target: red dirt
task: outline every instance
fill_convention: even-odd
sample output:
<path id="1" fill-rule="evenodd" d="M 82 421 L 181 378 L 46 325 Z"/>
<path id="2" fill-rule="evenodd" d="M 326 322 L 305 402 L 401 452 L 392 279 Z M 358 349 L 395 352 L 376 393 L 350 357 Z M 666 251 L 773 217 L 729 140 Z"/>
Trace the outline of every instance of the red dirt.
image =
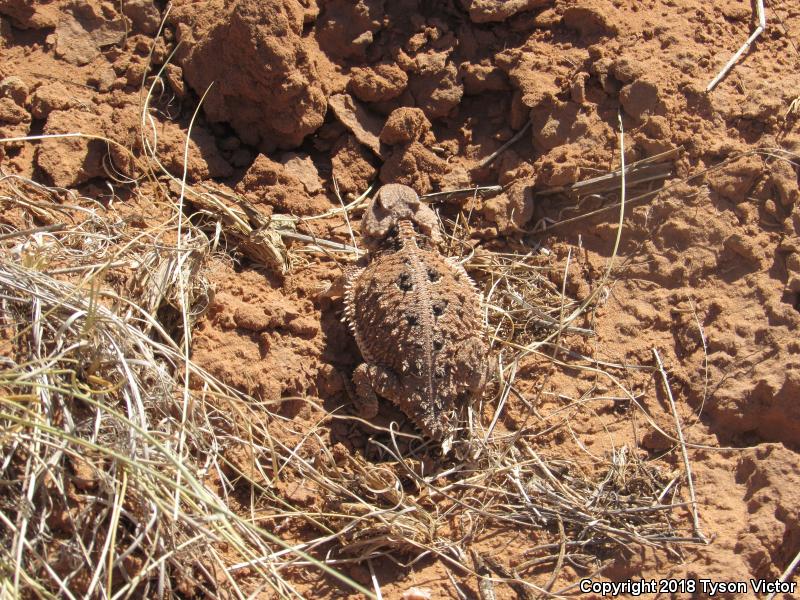
<path id="1" fill-rule="evenodd" d="M 684 548 L 682 562 L 651 551 L 618 558 L 607 578 L 687 576 L 724 580 L 779 576 L 800 549 L 800 337 L 800 194 L 796 164 L 800 132 L 793 101 L 800 96 L 800 2 L 767 3 L 768 29 L 712 93 L 704 88 L 754 27 L 750 1 L 450 0 L 430 4 L 413 0 L 300 0 L 176 1 L 155 44 L 163 3 L 138 0 L 119 3 L 0 0 L 0 136 L 79 132 L 110 138 L 115 166 L 127 170 L 125 148 L 142 151 L 138 133 L 143 77 L 158 70 L 176 48 L 153 112 L 164 169 L 182 175 L 185 132 L 199 97 L 207 94 L 192 132 L 187 180 L 194 185 L 214 178 L 216 187 L 247 198 L 264 213 L 312 215 L 337 207 L 333 178 L 347 197 L 360 194 L 371 181 L 406 183 L 421 193 L 478 184 L 505 185 L 504 193 L 475 203 L 475 242 L 515 235 L 540 242 L 553 253 L 552 279 L 559 286 L 571 250 L 566 294 L 581 301 L 605 270 L 616 234 L 616 209 L 535 234 L 534 225 L 579 216 L 601 206 L 589 197 L 577 210 L 566 196 L 539 194 L 619 168 L 618 113 L 624 124 L 627 162 L 683 147 L 662 192 L 629 207 L 612 278 L 593 319 L 596 337 L 569 339 L 569 348 L 606 362 L 653 366 L 653 347 L 665 361 L 687 438 L 692 444 L 737 450 L 690 448 L 702 530 L 713 543 Z M 300 396 L 320 398 L 328 410 L 347 401 L 342 383 L 359 359 L 357 351 L 334 305 L 316 295 L 339 271 L 327 260 L 299 265 L 284 279 L 248 263 L 213 260 L 208 273 L 217 295 L 194 333 L 193 359 L 223 381 L 265 401 Z M 91 194 L 103 189 L 105 141 L 70 138 L 0 145 L 2 170 Z M 604 455 L 615 445 L 635 440 L 644 454 L 669 450 L 673 444 L 656 433 L 630 433 L 630 418 L 611 399 L 575 412 L 572 436 L 552 436 L 546 455 Z M 595 397 L 619 394 L 614 383 L 531 357 L 521 363 L 517 385 L 546 415 L 593 388 Z M 408 569 L 380 561 L 375 564 L 385 598 L 396 598 L 413 586 L 430 589 L 432 599 L 456 597 L 442 561 L 428 560 Z M 675 431 L 668 403 L 652 371 L 625 371 L 624 382 L 666 431 Z M 534 541 L 512 531 L 490 531 L 475 543 L 513 565 Z M 314 223 L 314 234 L 349 243 L 348 229 L 340 219 Z M 479 164 L 531 119 L 530 131 L 486 167 Z M 287 402 L 281 411 L 301 424 L 316 417 L 300 403 Z M 526 419 L 525 406 L 511 402 L 504 420 L 510 430 Z M 352 120 L 328 110 L 330 98 L 345 93 Z M 360 565 L 347 574 L 368 585 L 370 573 Z M 308 503 L 307 490 L 286 489 L 285 497 Z M 399 415 L 388 405 L 377 419 L 383 424 Z M 364 444 L 350 432 L 348 452 Z M 509 587 L 497 587 L 498 598 L 514 597 Z M 476 591 L 476 580 L 464 577 L 464 586 Z M 358 111 L 379 125 L 373 132 Z"/>

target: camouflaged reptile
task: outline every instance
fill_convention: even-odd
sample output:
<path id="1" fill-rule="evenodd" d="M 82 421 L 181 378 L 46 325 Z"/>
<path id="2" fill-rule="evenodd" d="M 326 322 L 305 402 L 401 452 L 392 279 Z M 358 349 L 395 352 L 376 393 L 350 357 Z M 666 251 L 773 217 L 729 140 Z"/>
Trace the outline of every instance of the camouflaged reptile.
<path id="1" fill-rule="evenodd" d="M 365 362 L 355 369 L 353 379 L 362 417 L 371 418 L 378 413 L 378 396 L 391 400 L 428 436 L 437 440 L 452 440 L 462 409 L 481 394 L 487 381 L 489 368 L 489 349 L 485 340 L 481 310 L 481 295 L 463 268 L 456 260 L 442 256 L 435 246 L 441 235 L 436 217 L 432 210 L 421 202 L 414 190 L 404 185 L 392 184 L 381 187 L 369 206 L 362 221 L 362 238 L 370 252 L 366 266 L 348 270 L 345 283 L 345 316 Z"/>

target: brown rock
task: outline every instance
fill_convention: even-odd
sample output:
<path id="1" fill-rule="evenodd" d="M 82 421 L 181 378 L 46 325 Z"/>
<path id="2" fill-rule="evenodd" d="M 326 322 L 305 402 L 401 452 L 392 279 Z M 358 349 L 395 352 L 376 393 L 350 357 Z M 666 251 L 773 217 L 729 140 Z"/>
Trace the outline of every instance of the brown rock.
<path id="1" fill-rule="evenodd" d="M 634 141 L 636 146 L 642 150 L 646 156 L 650 156 L 674 149 L 676 146 L 671 142 L 672 136 L 671 128 L 666 118 L 662 116 L 649 116 L 645 121 L 640 130 L 631 136 Z"/>
<path id="2" fill-rule="evenodd" d="M 57 110 L 62 111 L 74 108 L 80 105 L 81 101 L 61 82 L 54 82 L 43 85 L 36 89 L 32 97 L 31 104 L 31 113 L 35 119 L 44 119 L 53 111 Z"/>
<path id="3" fill-rule="evenodd" d="M 109 91 L 116 81 L 116 74 L 113 68 L 109 65 L 105 64 L 101 64 L 97 69 L 87 76 L 86 82 L 88 85 L 95 86 L 98 91 L 103 92 Z"/>
<path id="4" fill-rule="evenodd" d="M 311 193 L 315 193 L 321 190 L 322 188 L 318 171 L 313 161 L 310 156 L 293 153 L 285 153 L 280 160 L 287 172 L 294 176 L 301 181 L 307 192 Z"/>
<path id="5" fill-rule="evenodd" d="M 317 21 L 317 38 L 324 51 L 333 56 L 343 58 L 364 58 L 367 49 L 374 40 L 374 34 L 380 29 L 384 15 L 384 0 L 332 0 L 325 3 L 324 9 Z"/>
<path id="6" fill-rule="evenodd" d="M 358 141 L 366 146 L 378 156 L 381 156 L 379 136 L 382 124 L 381 120 L 362 106 L 347 94 L 338 94 L 329 97 L 329 105 L 338 119 L 355 137 Z"/>
<path id="7" fill-rule="evenodd" d="M 535 144 L 543 149 L 550 150 L 577 139 L 586 132 L 587 126 L 584 120 L 582 120 L 580 106 L 572 102 L 566 102 L 551 106 L 544 106 L 531 111 L 532 129 L 532 137 Z"/>
<path id="8" fill-rule="evenodd" d="M 0 123 L 12 125 L 16 125 L 30 122 L 30 116 L 26 110 L 15 102 L 10 98 L 0 98 Z"/>
<path id="9" fill-rule="evenodd" d="M 551 4 L 550 0 L 467 0 L 462 2 L 469 13 L 471 21 L 478 23 L 495 22 L 503 21 L 520 12 L 530 10 Z"/>
<path id="10" fill-rule="evenodd" d="M 616 10 L 608 0 L 579 0 L 576 4 L 566 8 L 563 15 L 563 22 L 566 27 L 578 31 L 582 36 L 607 35 L 613 35 L 617 33 L 618 29 L 615 23 Z"/>
<path id="11" fill-rule="evenodd" d="M 800 517 L 796 508 L 800 502 L 800 471 L 796 453 L 781 444 L 763 443 L 755 447 L 746 449 L 739 458 L 735 471 L 737 483 L 744 484 L 746 491 L 744 495 L 747 511 L 747 528 L 739 543 L 747 554 L 754 556 L 766 567 L 775 561 L 769 559 L 787 552 L 784 540 L 796 538 L 800 532 Z M 772 570 L 765 572 L 773 579 L 782 569 L 788 559 L 772 565 Z M 783 417 L 776 414 L 776 426 L 781 427 L 785 424 L 791 428 L 792 419 L 787 415 Z M 795 392 L 800 391 L 797 380 L 793 383 Z"/>
<path id="12" fill-rule="evenodd" d="M 386 144 L 391 145 L 404 144 L 419 140 L 424 140 L 431 130 L 431 124 L 421 109 L 417 108 L 402 107 L 395 110 L 390 114 L 380 133 L 380 141 Z"/>
<path id="13" fill-rule="evenodd" d="M 617 80 L 623 83 L 630 83 L 645 76 L 647 72 L 646 67 L 639 61 L 630 58 L 625 56 L 614 61 L 610 66 L 609 70 Z"/>
<path id="14" fill-rule="evenodd" d="M 183 70 L 178 66 L 174 64 L 167 64 L 164 70 L 164 74 L 170 87 L 179 99 L 185 97 L 185 87 L 183 77 Z"/>
<path id="15" fill-rule="evenodd" d="M 637 120 L 641 120 L 647 116 L 662 113 L 664 108 L 659 87 L 657 83 L 641 79 L 623 87 L 620 92 L 620 103 L 627 114 Z"/>
<path id="16" fill-rule="evenodd" d="M 707 178 L 711 188 L 721 196 L 735 202 L 740 202 L 752 188 L 756 180 L 763 170 L 763 165 L 760 158 L 751 155 L 742 157 L 708 174 Z"/>
<path id="17" fill-rule="evenodd" d="M 542 185 L 548 187 L 558 187 L 570 185 L 575 183 L 579 180 L 581 173 L 580 166 L 575 162 L 568 160 L 560 160 L 560 156 L 552 157 L 549 156 L 542 159 L 539 165 L 539 180 Z M 568 155 L 565 151 L 561 156 Z"/>
<path id="18" fill-rule="evenodd" d="M 11 98 L 19 107 L 24 107 L 29 91 L 27 84 L 20 78 L 16 76 L 9 76 L 0 81 L 0 98 Z"/>
<path id="19" fill-rule="evenodd" d="M 51 179 L 53 184 L 59 187 L 73 187 L 87 181 L 92 178 L 104 175 L 103 158 L 107 152 L 107 143 L 101 140 L 83 136 L 63 138 L 44 139 L 38 147 L 36 154 L 36 163 Z M 79 132 L 86 135 L 101 136 L 105 135 L 103 118 L 98 115 L 78 110 L 51 111 L 43 130 L 43 134 L 63 134 Z"/>
<path id="20" fill-rule="evenodd" d="M 361 100 L 367 102 L 381 102 L 393 99 L 401 95 L 408 85 L 408 76 L 404 71 L 394 64 L 381 64 L 369 67 L 353 69 L 350 81 L 350 88 L 353 94 Z"/>
<path id="21" fill-rule="evenodd" d="M 196 125 L 192 128 L 188 152 L 188 162 L 186 169 L 188 181 L 199 181 L 213 177 L 229 177 L 233 172 L 231 165 L 223 158 L 218 149 L 214 138 L 208 131 Z M 163 121 L 157 125 L 158 131 L 157 153 L 160 161 L 166 169 L 176 177 L 182 177 L 184 169 L 184 150 L 187 132 L 177 124 L 171 121 Z"/>
<path id="22" fill-rule="evenodd" d="M 490 65 L 478 64 L 474 64 L 466 62 L 461 65 L 461 73 L 464 89 L 464 93 L 470 95 L 477 95 L 487 91 L 503 91 L 509 89 L 508 79 L 505 73 L 497 67 Z"/>
<path id="23" fill-rule="evenodd" d="M 0 98 L 0 138 L 14 138 L 27 136 L 30 132 L 31 117 L 25 109 L 17 104 L 10 98 Z M 0 145 L 0 158 L 4 157 L 7 150 L 21 147 L 25 142 L 20 141 L 16 142 L 6 142 Z"/>
<path id="24" fill-rule="evenodd" d="M 328 203 L 312 199 L 301 180 L 283 165 L 260 153 L 235 188 L 237 193 L 241 194 L 251 200 L 254 204 L 267 205 L 279 213 L 304 215 L 317 213 L 329 207 Z"/>
<path id="25" fill-rule="evenodd" d="M 183 10 L 176 10 L 176 21 L 200 22 L 193 36 L 197 40 L 181 63 L 186 81 L 200 95 L 213 83 L 202 107 L 211 122 L 228 122 L 246 144 L 292 148 L 322 124 L 326 108 L 325 99 L 314 64 L 302 38 L 304 8 L 295 0 L 237 0 L 228 10 L 220 11 L 218 6 L 210 4 L 201 9 L 193 3 L 186 3 Z M 178 37 L 191 38 L 190 31 L 184 28 Z"/>
<path id="26" fill-rule="evenodd" d="M 400 183 L 413 187 L 420 195 L 430 192 L 441 180 L 448 171 L 448 164 L 436 155 L 421 143 L 415 141 L 408 145 L 396 147 L 385 161 L 380 171 L 380 180 L 384 183 Z"/>
<path id="27" fill-rule="evenodd" d="M 748 261 L 757 264 L 764 258 L 764 254 L 763 250 L 759 245 L 757 241 L 752 238 L 740 233 L 735 233 L 727 238 L 724 242 L 725 247 Z"/>
<path id="28" fill-rule="evenodd" d="M 153 0 L 125 0 L 122 4 L 122 11 L 131 21 L 134 30 L 150 35 L 156 33 L 161 21 L 161 15 L 159 10 L 154 4 Z"/>
<path id="29" fill-rule="evenodd" d="M 371 163 L 374 159 L 353 136 L 347 135 L 334 147 L 334 153 L 332 157 L 332 164 L 333 174 L 336 179 L 339 189 L 344 193 L 351 193 L 358 194 L 365 191 L 377 175 L 377 168 Z"/>
<path id="30" fill-rule="evenodd" d="M 76 2 L 62 12 L 55 31 L 56 39 L 55 52 L 57 56 L 70 63 L 77 65 L 84 65 L 89 63 L 100 54 L 102 48 L 119 43 L 125 38 L 125 24 L 122 18 L 107 20 L 103 15 L 100 7 L 93 3 Z"/>
<path id="31" fill-rule="evenodd" d="M 56 4 L 35 3 L 25 0 L 0 0 L 0 13 L 9 17 L 15 27 L 22 29 L 34 29 L 51 28 L 55 27 L 59 17 L 60 7 Z"/>
<path id="32" fill-rule="evenodd" d="M 534 214 L 534 203 L 532 187 L 529 182 L 517 181 L 510 186 L 506 191 L 492 198 L 485 203 L 484 212 L 487 218 L 497 224 L 498 232 L 506 234 L 521 230 Z"/>
<path id="33" fill-rule="evenodd" d="M 787 160 L 775 160 L 770 166 L 770 178 L 776 190 L 781 203 L 785 207 L 791 207 L 797 204 L 800 197 L 800 191 L 798 188 L 798 182 L 796 169 L 794 165 Z"/>
<path id="34" fill-rule="evenodd" d="M 507 73 L 512 87 L 517 89 L 521 94 L 519 98 L 522 104 L 532 109 L 543 103 L 554 100 L 556 96 L 566 89 L 562 82 L 571 79 L 572 75 L 567 67 L 559 64 L 554 64 L 551 55 L 551 50 L 546 44 L 539 42 L 529 42 L 525 51 L 510 51 L 496 55 L 495 60 L 497 66 Z M 583 60 L 576 52 L 568 57 L 569 52 L 563 56 L 574 63 Z"/>
<path id="35" fill-rule="evenodd" d="M 303 9 L 303 22 L 306 24 L 315 22 L 319 15 L 320 11 L 316 0 L 300 0 L 300 4 L 302 5 Z"/>
<path id="36" fill-rule="evenodd" d="M 414 76 L 410 79 L 409 88 L 417 104 L 426 114 L 431 119 L 447 116 L 460 102 L 463 95 L 463 87 L 458 80 L 458 70 L 454 64 L 448 60 L 449 51 L 419 54 L 414 61 Z"/>

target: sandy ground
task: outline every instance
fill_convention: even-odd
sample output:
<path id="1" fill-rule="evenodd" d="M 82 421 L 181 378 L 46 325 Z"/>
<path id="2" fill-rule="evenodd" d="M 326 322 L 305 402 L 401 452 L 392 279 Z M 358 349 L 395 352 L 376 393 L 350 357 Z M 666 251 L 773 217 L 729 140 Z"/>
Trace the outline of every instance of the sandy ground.
<path id="1" fill-rule="evenodd" d="M 663 358 L 688 444 L 701 529 L 709 545 L 683 545 L 677 555 L 636 546 L 612 556 L 606 579 L 688 577 L 723 581 L 778 577 L 800 550 L 800 337 L 800 197 L 796 163 L 800 140 L 796 100 L 800 95 L 800 2 L 767 3 L 767 30 L 712 92 L 705 87 L 756 26 L 751 3 L 743 0 L 555 0 L 346 1 L 342 0 L 176 0 L 158 34 L 166 10 L 162 2 L 32 2 L 0 0 L 0 137 L 77 132 L 107 137 L 136 152 L 142 151 L 138 129 L 143 92 L 163 65 L 151 112 L 163 168 L 181 177 L 186 131 L 200 96 L 206 94 L 190 138 L 187 180 L 248 199 L 260 212 L 311 216 L 339 206 L 333 180 L 347 202 L 375 182 L 401 182 L 423 193 L 480 185 L 503 185 L 500 194 L 456 198 L 436 207 L 447 216 L 466 206 L 473 212 L 472 246 L 545 248 L 540 264 L 569 297 L 581 302 L 602 278 L 616 239 L 618 212 L 619 193 L 578 195 L 569 186 L 620 168 L 619 121 L 624 128 L 627 163 L 668 152 L 660 177 L 631 189 L 618 253 L 592 315 L 579 323 L 597 335 L 565 335 L 563 363 L 533 354 L 520 363 L 515 386 L 540 415 L 570 410 L 570 428 L 541 438 L 541 453 L 591 462 L 623 444 L 674 469 L 683 467 L 674 443 L 651 427 L 620 387 L 627 388 L 663 431 L 676 432 L 670 406 L 655 365 L 653 349 Z M 233 252 L 234 260 L 213 257 L 205 267 L 216 295 L 195 328 L 192 359 L 223 381 L 260 399 L 315 398 L 329 411 L 348 401 L 343 383 L 360 359 L 335 302 L 318 299 L 318 293 L 339 271 L 325 256 L 296 257 L 285 277 Z M 0 145 L 1 169 L 109 202 L 106 143 L 81 137 Z M 444 561 L 429 557 L 409 567 L 381 558 L 373 563 L 385 597 L 396 598 L 413 586 L 429 589 L 432 598 L 458 598 Z M 474 545 L 514 567 L 536 541 L 526 533 L 495 527 L 477 535 Z M 159 217 L 138 195 L 126 208 L 125 184 L 116 185 L 116 210 L 132 223 Z M 304 232 L 350 244 L 348 228 L 340 217 L 305 224 Z M 355 454 L 365 445 L 365 430 L 332 426 L 329 441 Z M 510 432 L 524 425 L 530 409 L 512 396 L 500 424 Z M 302 425 L 318 413 L 287 399 L 280 411 Z M 341 597 L 347 591 L 308 583 L 309 598 Z M 286 487 L 286 497 L 313 506 L 319 499 Z M 350 577 L 369 585 L 369 570 L 362 565 L 347 568 Z M 464 593 L 478 594 L 476 579 L 458 574 Z M 525 126 L 527 130 L 488 164 L 484 161 Z M 567 565 L 558 578 L 566 586 L 581 575 Z M 377 419 L 384 424 L 402 415 L 387 405 Z M 125 173 L 126 155 L 112 149 L 116 169 Z M 550 568 L 527 575 L 540 585 L 549 579 Z M 599 363 L 647 368 L 585 370 Z M 510 587 L 497 584 L 497 598 L 517 597 Z M 707 597 L 681 593 L 659 597 Z M 687 513 L 677 515 L 685 532 Z"/>

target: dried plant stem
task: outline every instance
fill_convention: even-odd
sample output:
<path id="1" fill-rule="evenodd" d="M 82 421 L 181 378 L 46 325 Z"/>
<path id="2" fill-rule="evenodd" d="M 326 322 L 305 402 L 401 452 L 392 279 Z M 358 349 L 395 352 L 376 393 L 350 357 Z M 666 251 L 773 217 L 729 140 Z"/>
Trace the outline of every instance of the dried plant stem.
<path id="1" fill-rule="evenodd" d="M 524 126 L 499 148 L 494 152 L 482 160 L 478 164 L 478 168 L 484 168 L 489 164 L 503 152 L 520 139 L 531 126 L 532 122 L 529 118 Z"/>
<path id="2" fill-rule="evenodd" d="M 758 21 L 758 25 L 748 38 L 723 67 L 716 77 L 709 82 L 705 92 L 711 92 L 716 86 L 726 75 L 732 68 L 736 62 L 747 50 L 750 46 L 766 29 L 766 24 L 764 4 L 763 0 L 756 0 L 756 8 Z"/>
<path id="3" fill-rule="evenodd" d="M 666 391 L 670 404 L 672 414 L 675 420 L 678 438 L 680 444 L 684 467 L 686 471 L 687 481 L 690 497 L 690 503 L 693 525 L 693 534 L 704 543 L 708 544 L 708 540 L 701 531 L 699 521 L 696 498 L 688 452 L 683 434 L 679 416 L 669 383 L 667 374 L 665 370 L 659 353 L 657 349 L 653 347 L 653 353 L 657 363 Z"/>
<path id="4" fill-rule="evenodd" d="M 624 173 L 630 185 L 635 185 L 667 178 L 673 170 L 673 161 L 682 152 L 682 147 L 678 147 L 634 162 L 625 167 Z M 612 191 L 619 188 L 622 183 L 623 171 L 622 166 L 620 169 L 595 177 L 577 182 L 570 185 L 546 189 L 537 192 L 537 196 L 545 196 L 560 193 L 567 193 L 575 195 L 589 195 Z"/>
<path id="5" fill-rule="evenodd" d="M 375 594 L 376 600 L 383 600 L 383 598 L 379 582 L 374 569 L 372 560 L 367 560 L 367 563 L 369 570 L 371 580 Z"/>
<path id="6" fill-rule="evenodd" d="M 790 564 L 785 570 L 780 577 L 779 581 L 783 583 L 786 582 L 800 563 L 800 553 L 799 551 Z M 771 593 L 766 600 L 773 600 L 778 593 L 777 591 Z"/>

